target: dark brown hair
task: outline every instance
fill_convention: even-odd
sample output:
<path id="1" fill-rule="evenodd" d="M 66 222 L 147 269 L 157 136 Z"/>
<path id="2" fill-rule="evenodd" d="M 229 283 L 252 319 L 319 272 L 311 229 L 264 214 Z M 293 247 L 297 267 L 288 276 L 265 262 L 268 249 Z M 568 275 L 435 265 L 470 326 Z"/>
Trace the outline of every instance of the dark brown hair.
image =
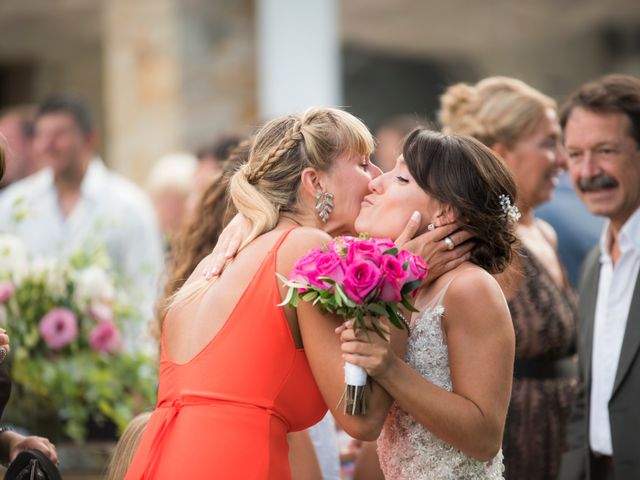
<path id="1" fill-rule="evenodd" d="M 163 293 L 156 306 L 156 324 L 152 329 L 155 336 L 159 338 L 163 319 L 172 295 L 182 286 L 201 260 L 210 253 L 217 242 L 218 238 L 224 227 L 236 213 L 235 208 L 230 200 L 228 193 L 229 178 L 234 174 L 238 167 L 247 161 L 251 144 L 250 140 L 244 140 L 231 153 L 225 163 L 224 174 L 212 182 L 205 191 L 194 210 L 178 232 L 172 246 L 172 256 Z"/>
<path id="2" fill-rule="evenodd" d="M 621 113 L 627 115 L 631 124 L 630 134 L 640 148 L 640 80 L 632 76 L 619 74 L 611 74 L 585 84 L 572 94 L 562 107 L 560 115 L 560 124 L 564 130 L 571 112 L 576 108 L 581 108 L 596 113 Z"/>
<path id="3" fill-rule="evenodd" d="M 197 160 L 209 159 L 213 159 L 219 163 L 224 164 L 234 150 L 247 135 L 243 135 L 234 133 L 225 133 L 216 138 L 214 141 L 199 148 L 196 153 Z"/>
<path id="4" fill-rule="evenodd" d="M 515 223 L 504 213 L 499 196 L 506 195 L 513 206 L 516 202 L 516 185 L 511 173 L 501 160 L 487 147 L 473 138 L 454 135 L 447 135 L 425 129 L 416 129 L 407 137 L 402 154 L 412 176 L 423 190 L 443 204 L 451 205 L 458 217 L 466 222 L 465 229 L 475 236 L 476 245 L 471 252 L 471 261 L 493 274 L 502 272 L 508 267 L 512 259 L 517 240 L 515 234 Z"/>

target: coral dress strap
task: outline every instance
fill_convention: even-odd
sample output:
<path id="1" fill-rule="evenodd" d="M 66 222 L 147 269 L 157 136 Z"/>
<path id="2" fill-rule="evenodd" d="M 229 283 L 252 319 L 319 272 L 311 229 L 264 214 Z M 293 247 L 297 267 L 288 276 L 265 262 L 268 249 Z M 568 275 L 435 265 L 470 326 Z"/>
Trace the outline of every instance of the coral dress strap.
<path id="1" fill-rule="evenodd" d="M 282 244 L 286 239 L 290 233 L 294 230 L 300 227 L 294 226 L 288 229 L 281 235 L 272 248 L 270 252 L 271 253 L 276 254 Z"/>

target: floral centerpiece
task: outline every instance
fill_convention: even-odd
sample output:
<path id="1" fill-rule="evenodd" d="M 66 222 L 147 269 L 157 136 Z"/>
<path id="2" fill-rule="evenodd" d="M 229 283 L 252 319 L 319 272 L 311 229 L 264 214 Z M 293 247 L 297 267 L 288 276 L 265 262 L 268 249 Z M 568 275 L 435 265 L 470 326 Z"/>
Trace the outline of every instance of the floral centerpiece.
<path id="1" fill-rule="evenodd" d="M 18 237 L 0 235 L 0 321 L 10 334 L 12 353 L 7 361 L 13 384 L 11 403 L 7 411 L 9 421 L 32 432 L 56 439 L 63 433 L 75 442 L 82 443 L 86 438 L 88 424 L 112 421 L 121 432 L 133 416 L 152 407 L 155 398 L 154 361 L 148 355 L 128 353 L 123 350 L 123 327 L 126 322 L 137 322 L 139 314 L 128 304 L 125 294 L 117 288 L 109 269 L 109 259 L 101 249 L 88 253 L 79 253 L 66 260 L 29 259 Z"/>
<path id="2" fill-rule="evenodd" d="M 391 240 L 371 238 L 363 234 L 359 237 L 338 237 L 323 248 L 317 248 L 298 260 L 289 278 L 278 275 L 289 290 L 281 305 L 297 306 L 300 299 L 311 302 L 325 312 L 338 315 L 347 320 L 354 319 L 354 329 L 372 331 L 386 339 L 379 322 L 381 317 L 387 317 L 395 327 L 402 329 L 406 325 L 398 305 L 403 305 L 406 310 L 416 312 L 410 301 L 428 273 L 428 267 L 420 257 L 403 250 L 399 250 Z M 366 414 L 366 399 L 364 393 L 367 377 L 366 371 L 360 367 L 345 363 L 345 377 L 344 412 L 351 415 Z"/>

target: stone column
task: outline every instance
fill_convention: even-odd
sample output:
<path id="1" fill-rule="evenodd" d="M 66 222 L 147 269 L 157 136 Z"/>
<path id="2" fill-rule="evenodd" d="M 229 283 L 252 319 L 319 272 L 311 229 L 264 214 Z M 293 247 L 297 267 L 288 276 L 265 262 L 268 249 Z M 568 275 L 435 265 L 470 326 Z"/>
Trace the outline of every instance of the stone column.
<path id="1" fill-rule="evenodd" d="M 103 0 L 104 15 L 103 28 L 104 43 L 106 160 L 112 167 L 142 184 L 151 165 L 160 155 L 178 150 L 190 150 L 203 143 L 208 142 L 220 131 L 252 123 L 255 118 L 254 34 L 252 2 L 226 0 Z"/>

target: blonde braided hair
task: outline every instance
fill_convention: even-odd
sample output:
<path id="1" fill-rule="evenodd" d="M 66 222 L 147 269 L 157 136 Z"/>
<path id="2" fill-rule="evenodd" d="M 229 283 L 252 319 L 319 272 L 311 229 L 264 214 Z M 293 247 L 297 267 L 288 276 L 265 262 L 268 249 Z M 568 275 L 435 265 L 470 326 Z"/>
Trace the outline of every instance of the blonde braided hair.
<path id="1" fill-rule="evenodd" d="M 298 213 L 300 206 L 298 195 L 302 171 L 306 168 L 314 168 L 320 171 L 326 171 L 332 168 L 337 158 L 344 154 L 370 155 L 374 148 L 373 137 L 367 128 L 359 119 L 342 110 L 327 108 L 310 108 L 301 115 L 297 114 L 280 117 L 266 123 L 256 135 L 250 150 L 248 161 L 229 179 L 229 195 L 235 207 L 252 225 L 251 231 L 240 247 L 240 251 L 258 236 L 274 228 L 279 221 L 281 212 Z M 171 305 L 192 299 L 205 290 L 209 282 L 196 280 L 179 290 L 173 298 Z"/>
<path id="2" fill-rule="evenodd" d="M 300 141 L 304 140 L 301 130 L 302 128 L 302 120 L 296 120 L 279 143 L 269 153 L 262 163 L 257 166 L 254 171 L 250 168 L 248 162 L 246 165 L 247 169 L 246 172 L 247 181 L 254 186 L 265 174 L 280 158 L 284 154 L 288 151 L 299 145 Z"/>

